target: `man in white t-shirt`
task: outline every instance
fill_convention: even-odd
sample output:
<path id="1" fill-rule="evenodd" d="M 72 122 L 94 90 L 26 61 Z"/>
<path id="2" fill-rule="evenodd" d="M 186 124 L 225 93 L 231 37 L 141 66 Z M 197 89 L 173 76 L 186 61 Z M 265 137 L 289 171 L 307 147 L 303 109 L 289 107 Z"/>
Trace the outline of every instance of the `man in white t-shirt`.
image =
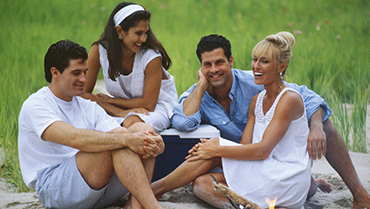
<path id="1" fill-rule="evenodd" d="M 99 208 L 106 207 L 115 203 L 127 193 L 131 193 L 130 205 L 134 208 L 161 208 L 150 187 L 150 182 L 154 166 L 155 157 L 164 151 L 164 144 L 162 138 L 154 132 L 150 125 L 142 123 L 136 124 L 128 129 L 122 127 L 99 106 L 94 102 L 81 98 L 86 80 L 87 61 L 87 54 L 85 48 L 69 40 L 62 40 L 50 46 L 44 60 L 45 77 L 49 84 L 30 96 L 23 104 L 19 117 L 19 133 L 18 140 L 20 165 L 24 181 L 28 187 L 35 189 L 41 202 L 48 208 Z"/>

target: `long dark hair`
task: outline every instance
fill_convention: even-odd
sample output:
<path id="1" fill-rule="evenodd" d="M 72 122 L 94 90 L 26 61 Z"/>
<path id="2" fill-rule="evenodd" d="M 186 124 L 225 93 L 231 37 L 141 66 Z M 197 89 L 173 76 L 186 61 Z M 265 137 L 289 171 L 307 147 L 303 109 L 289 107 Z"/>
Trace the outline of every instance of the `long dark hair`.
<path id="1" fill-rule="evenodd" d="M 98 43 L 102 45 L 107 51 L 109 66 L 108 73 L 110 78 L 114 81 L 116 80 L 115 78 L 119 76 L 120 72 L 124 71 L 122 64 L 122 60 L 123 52 L 121 45 L 122 41 L 118 39 L 113 18 L 114 16 L 119 10 L 128 5 L 135 4 L 128 2 L 122 2 L 115 7 L 110 16 L 107 24 L 105 28 L 98 41 L 94 42 L 93 45 Z M 142 46 L 143 49 L 152 49 L 162 54 L 162 66 L 167 70 L 168 70 L 172 62 L 166 51 L 160 42 L 155 36 L 153 32 L 149 27 L 147 34 L 147 40 Z M 140 20 L 146 20 L 150 21 L 151 13 L 148 11 L 137 11 L 130 15 L 125 20 L 120 23 L 120 25 L 125 32 L 126 32 L 132 27 L 136 26 Z"/>

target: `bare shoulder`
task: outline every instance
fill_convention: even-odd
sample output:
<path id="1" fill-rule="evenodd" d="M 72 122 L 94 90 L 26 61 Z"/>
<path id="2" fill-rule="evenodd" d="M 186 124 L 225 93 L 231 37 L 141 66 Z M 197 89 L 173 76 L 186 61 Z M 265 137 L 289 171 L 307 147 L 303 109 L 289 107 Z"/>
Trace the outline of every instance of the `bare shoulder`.
<path id="1" fill-rule="evenodd" d="M 90 51 L 91 54 L 92 52 L 95 53 L 99 53 L 99 45 L 100 44 L 96 43 L 92 45 Z"/>
<path id="2" fill-rule="evenodd" d="M 254 110 L 255 108 L 255 104 L 256 106 L 257 99 L 260 93 L 259 93 L 255 95 L 254 95 L 251 100 L 249 107 L 249 110 Z"/>
<path id="3" fill-rule="evenodd" d="M 159 74 L 162 70 L 162 66 L 161 57 L 157 57 L 153 59 L 147 64 L 145 71 L 145 74 L 147 75 L 151 75 L 149 74 L 151 73 L 155 75 L 160 75 L 161 77 L 161 74 Z"/>
<path id="4" fill-rule="evenodd" d="M 88 64 L 90 64 L 99 65 L 100 68 L 99 60 L 99 44 L 95 43 L 96 44 L 93 44 L 89 52 L 88 60 Z"/>
<path id="5" fill-rule="evenodd" d="M 294 91 L 293 91 L 287 90 L 289 91 L 284 92 L 277 106 L 277 109 L 278 111 L 291 116 L 291 119 L 296 119 L 300 117 L 303 113 L 304 109 L 304 103 L 302 98 L 300 94 Z"/>
<path id="6" fill-rule="evenodd" d="M 151 68 L 155 67 L 156 68 L 160 68 L 161 71 L 162 65 L 161 59 L 162 60 L 160 56 L 157 57 L 156 57 L 149 61 L 149 63 L 148 63 L 146 68 Z"/>
<path id="7" fill-rule="evenodd" d="M 291 103 L 293 103 L 297 105 L 304 105 L 302 97 L 298 92 L 289 90 L 285 92 L 284 93 L 281 98 L 281 101 Z"/>
<path id="8" fill-rule="evenodd" d="M 255 104 L 259 95 L 261 94 L 259 93 L 255 95 L 254 95 L 251 100 L 251 103 L 249 104 Z"/>

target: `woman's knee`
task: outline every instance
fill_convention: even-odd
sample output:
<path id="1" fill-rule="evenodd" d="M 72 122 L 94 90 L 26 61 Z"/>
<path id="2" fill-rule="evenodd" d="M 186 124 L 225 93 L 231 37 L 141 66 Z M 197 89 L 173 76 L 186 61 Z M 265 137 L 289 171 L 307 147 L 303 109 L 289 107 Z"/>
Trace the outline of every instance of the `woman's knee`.
<path id="1" fill-rule="evenodd" d="M 140 122 L 144 122 L 143 121 L 140 117 L 136 115 L 133 115 L 128 117 L 123 121 L 122 126 L 126 128 L 129 128 L 135 124 Z"/>
<path id="2" fill-rule="evenodd" d="M 141 122 L 137 122 L 131 125 L 128 129 L 129 132 L 133 132 L 146 131 L 152 131 L 154 132 L 153 126 L 149 124 L 142 121 Z"/>
<path id="3" fill-rule="evenodd" d="M 199 197 L 200 196 L 206 191 L 214 188 L 210 188 L 213 186 L 212 179 L 209 175 L 204 175 L 197 177 L 193 182 L 192 187 L 194 194 Z"/>
<path id="4" fill-rule="evenodd" d="M 193 191 L 196 190 L 213 190 L 214 188 L 215 178 L 217 182 L 225 185 L 225 178 L 224 178 L 222 173 L 207 173 L 209 174 L 202 175 L 196 178 L 193 182 Z"/>
<path id="5" fill-rule="evenodd" d="M 156 132 L 159 132 L 169 127 L 170 127 L 171 124 L 170 119 L 167 115 L 161 114 L 155 112 L 151 114 L 147 122 L 147 123 L 151 124 Z"/>
<path id="6" fill-rule="evenodd" d="M 193 184 L 193 188 L 195 186 L 203 185 L 206 185 L 210 183 L 212 180 L 212 178 L 208 175 L 202 175 L 198 177 L 194 180 Z"/>
<path id="7" fill-rule="evenodd" d="M 193 192 L 197 197 L 218 208 L 225 208 L 222 206 L 226 204 L 225 200 L 219 199 L 221 198 L 216 196 L 220 195 L 220 194 L 214 190 L 214 182 L 215 182 L 212 177 L 213 175 L 216 180 L 217 178 L 218 183 L 222 184 L 226 186 L 225 179 L 222 173 L 210 173 L 199 177 L 193 181 Z"/>

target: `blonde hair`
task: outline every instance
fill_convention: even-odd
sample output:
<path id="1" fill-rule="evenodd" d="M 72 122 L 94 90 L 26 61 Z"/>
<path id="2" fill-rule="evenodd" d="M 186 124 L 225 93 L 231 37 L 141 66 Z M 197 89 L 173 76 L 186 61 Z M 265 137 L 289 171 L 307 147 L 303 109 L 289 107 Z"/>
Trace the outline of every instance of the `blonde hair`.
<path id="1" fill-rule="evenodd" d="M 257 44 L 252 51 L 252 57 L 260 57 L 264 55 L 265 53 L 269 53 L 269 57 L 273 58 L 278 60 L 278 63 L 289 63 L 290 60 L 292 56 L 292 52 L 291 48 L 293 47 L 295 43 L 295 39 L 293 35 L 289 32 L 288 32 L 283 31 L 276 34 L 273 34 L 268 36 Z"/>

